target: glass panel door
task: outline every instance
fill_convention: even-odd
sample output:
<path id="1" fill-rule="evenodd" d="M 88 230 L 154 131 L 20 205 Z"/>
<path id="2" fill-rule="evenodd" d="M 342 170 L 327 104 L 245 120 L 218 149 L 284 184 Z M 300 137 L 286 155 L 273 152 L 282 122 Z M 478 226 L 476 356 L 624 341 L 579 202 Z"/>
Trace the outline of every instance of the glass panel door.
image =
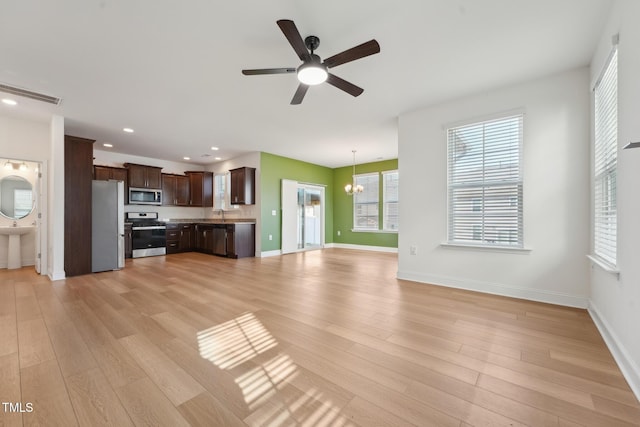
<path id="1" fill-rule="evenodd" d="M 321 186 L 300 183 L 295 181 L 282 179 L 282 254 L 307 250 L 320 249 L 324 246 L 324 206 L 325 188 Z"/>

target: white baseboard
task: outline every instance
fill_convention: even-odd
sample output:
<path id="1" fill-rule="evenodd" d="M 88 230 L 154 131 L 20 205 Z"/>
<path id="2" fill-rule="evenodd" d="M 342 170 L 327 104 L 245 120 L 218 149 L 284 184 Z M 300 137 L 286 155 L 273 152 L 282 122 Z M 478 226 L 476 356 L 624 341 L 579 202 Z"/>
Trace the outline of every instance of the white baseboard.
<path id="1" fill-rule="evenodd" d="M 259 257 L 269 257 L 278 256 L 282 255 L 282 254 L 281 250 L 273 250 L 271 251 L 264 251 L 259 253 Z"/>
<path id="2" fill-rule="evenodd" d="M 22 260 L 21 267 L 24 267 L 35 266 L 35 259 L 31 258 L 32 259 L 25 259 L 23 258 Z M 8 268 L 8 263 L 6 262 L 0 262 L 0 269 L 4 269 Z"/>
<path id="3" fill-rule="evenodd" d="M 502 284 L 477 281 L 472 280 L 422 274 L 417 272 L 403 271 L 398 270 L 397 278 L 407 280 L 454 288 L 462 289 L 486 293 L 541 302 L 572 307 L 583 308 L 588 308 L 588 298 L 560 293 L 546 290 L 531 289 Z"/>
<path id="4" fill-rule="evenodd" d="M 352 244 L 334 243 L 329 244 L 325 244 L 325 248 L 335 248 L 350 249 L 372 251 L 379 252 L 398 253 L 398 248 L 394 247 L 384 247 L 378 246 L 360 245 Z"/>
<path id="5" fill-rule="evenodd" d="M 353 249 L 379 252 L 398 253 L 398 248 L 388 247 L 373 246 L 363 245 L 346 244 L 334 243 L 330 243 L 323 246 L 324 249 L 333 248 Z M 258 257 L 267 257 L 278 256 L 282 255 L 282 250 L 273 250 L 271 251 L 265 251 L 260 253 Z"/>
<path id="6" fill-rule="evenodd" d="M 66 278 L 66 275 L 64 271 L 60 272 L 57 272 L 49 271 L 48 276 L 51 281 L 65 280 L 64 279 Z"/>
<path id="7" fill-rule="evenodd" d="M 593 301 L 589 301 L 588 311 L 595 324 L 618 365 L 623 375 L 629 384 L 630 387 L 638 400 L 640 400 L 640 367 L 636 361 L 630 356 L 624 345 L 619 339 L 617 335 L 597 308 L 593 303 Z"/>

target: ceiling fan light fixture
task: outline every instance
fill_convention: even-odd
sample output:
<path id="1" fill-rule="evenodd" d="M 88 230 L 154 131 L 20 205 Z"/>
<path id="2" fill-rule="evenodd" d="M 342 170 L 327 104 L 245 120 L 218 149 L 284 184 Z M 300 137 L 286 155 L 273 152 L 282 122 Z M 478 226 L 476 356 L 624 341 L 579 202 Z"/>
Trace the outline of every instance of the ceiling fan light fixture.
<path id="1" fill-rule="evenodd" d="M 322 83 L 326 81 L 328 76 L 327 68 L 324 65 L 314 58 L 312 60 L 301 65 L 297 70 L 297 76 L 299 81 L 304 84 L 309 85 L 317 85 Z M 315 56 L 317 59 L 317 55 L 312 55 Z"/>

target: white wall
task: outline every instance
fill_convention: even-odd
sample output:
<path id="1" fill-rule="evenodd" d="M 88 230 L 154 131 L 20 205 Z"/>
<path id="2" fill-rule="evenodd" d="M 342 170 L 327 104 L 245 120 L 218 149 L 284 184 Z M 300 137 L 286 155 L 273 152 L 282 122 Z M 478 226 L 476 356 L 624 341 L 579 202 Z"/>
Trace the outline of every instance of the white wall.
<path id="1" fill-rule="evenodd" d="M 618 151 L 617 197 L 618 201 L 618 259 L 619 277 L 606 272 L 596 265 L 591 268 L 591 292 L 590 311 L 608 345 L 636 395 L 640 399 L 640 296 L 640 198 L 638 188 L 640 181 L 640 148 Z M 611 37 L 618 32 L 620 37 L 618 56 L 618 144 L 620 148 L 632 141 L 640 141 L 640 54 L 640 28 L 637 21 L 640 16 L 640 3 L 636 0 L 617 0 L 591 64 L 591 81 L 595 82 L 612 48 Z"/>
<path id="2" fill-rule="evenodd" d="M 589 242 L 589 71 L 583 68 L 518 85 L 491 91 L 401 115 L 399 119 L 399 168 L 401 172 L 400 201 L 399 268 L 398 277 L 413 280 L 572 306 L 586 307 L 589 295 L 587 254 Z M 512 252 L 444 247 L 440 245 L 447 240 L 447 206 L 446 125 L 472 119 L 482 119 L 498 113 L 516 110 L 524 110 L 524 239 L 528 252 Z M 410 246 L 418 247 L 417 255 L 409 255 Z"/>

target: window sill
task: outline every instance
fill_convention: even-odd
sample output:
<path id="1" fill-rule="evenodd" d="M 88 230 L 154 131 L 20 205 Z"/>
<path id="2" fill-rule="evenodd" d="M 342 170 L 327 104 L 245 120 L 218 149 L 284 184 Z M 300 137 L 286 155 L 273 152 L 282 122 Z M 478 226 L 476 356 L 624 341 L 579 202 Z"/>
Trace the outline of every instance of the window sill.
<path id="1" fill-rule="evenodd" d="M 351 232 L 358 233 L 370 233 L 391 234 L 398 234 L 398 230 L 388 230 L 370 229 L 372 230 L 366 229 L 351 229 Z"/>
<path id="2" fill-rule="evenodd" d="M 450 243 L 446 242 L 440 244 L 440 246 L 453 249 L 467 249 L 485 251 L 493 252 L 516 253 L 528 253 L 532 251 L 532 248 L 522 247 L 497 246 L 483 245 L 476 245 L 457 243 Z"/>
<path id="3" fill-rule="evenodd" d="M 592 263 L 592 264 L 596 265 L 606 272 L 613 275 L 617 278 L 619 278 L 620 272 L 617 268 L 606 262 L 598 257 L 594 255 L 587 255 L 587 257 Z"/>

